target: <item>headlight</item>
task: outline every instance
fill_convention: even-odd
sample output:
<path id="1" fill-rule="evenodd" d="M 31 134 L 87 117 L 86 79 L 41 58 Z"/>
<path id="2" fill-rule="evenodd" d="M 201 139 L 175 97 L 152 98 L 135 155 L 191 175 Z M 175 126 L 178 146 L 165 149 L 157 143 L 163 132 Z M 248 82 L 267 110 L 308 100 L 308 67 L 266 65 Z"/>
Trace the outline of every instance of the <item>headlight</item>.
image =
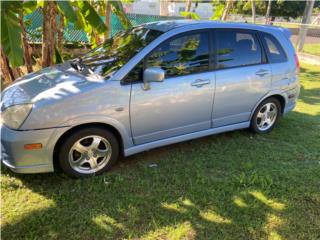
<path id="1" fill-rule="evenodd" d="M 1 122 L 10 128 L 14 129 L 18 129 L 22 124 L 25 120 L 29 114 L 32 108 L 32 104 L 22 104 L 20 105 L 14 105 L 7 108 L 1 113 Z"/>

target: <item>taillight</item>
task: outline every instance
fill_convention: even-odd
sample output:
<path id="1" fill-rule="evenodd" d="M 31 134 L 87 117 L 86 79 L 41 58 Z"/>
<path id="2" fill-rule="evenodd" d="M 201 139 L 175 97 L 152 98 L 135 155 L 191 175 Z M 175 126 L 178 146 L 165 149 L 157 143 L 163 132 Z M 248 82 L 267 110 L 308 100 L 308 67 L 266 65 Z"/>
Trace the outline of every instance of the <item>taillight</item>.
<path id="1" fill-rule="evenodd" d="M 297 54 L 294 55 L 296 68 L 297 73 L 301 72 L 300 71 L 300 65 L 299 60 Z"/>

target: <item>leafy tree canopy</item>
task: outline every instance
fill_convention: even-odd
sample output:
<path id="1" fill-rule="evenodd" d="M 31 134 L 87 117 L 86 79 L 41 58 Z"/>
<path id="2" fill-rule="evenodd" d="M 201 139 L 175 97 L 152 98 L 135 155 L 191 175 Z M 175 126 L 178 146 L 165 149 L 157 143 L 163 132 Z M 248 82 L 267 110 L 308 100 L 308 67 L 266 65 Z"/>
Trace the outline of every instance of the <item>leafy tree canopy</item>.
<path id="1" fill-rule="evenodd" d="M 306 1 L 292 1 L 282 0 L 278 0 L 276 1 L 272 1 L 271 10 L 270 16 L 275 17 L 283 17 L 287 19 L 292 18 L 296 18 L 303 15 L 304 10 L 306 3 Z M 232 13 L 243 14 L 251 14 L 251 2 L 242 0 L 243 1 L 238 1 L 234 2 L 234 6 L 232 10 L 231 9 Z M 265 15 L 267 9 L 268 1 L 256 1 L 256 11 L 258 15 Z M 315 6 L 315 7 L 320 6 L 320 1 L 316 1 Z"/>

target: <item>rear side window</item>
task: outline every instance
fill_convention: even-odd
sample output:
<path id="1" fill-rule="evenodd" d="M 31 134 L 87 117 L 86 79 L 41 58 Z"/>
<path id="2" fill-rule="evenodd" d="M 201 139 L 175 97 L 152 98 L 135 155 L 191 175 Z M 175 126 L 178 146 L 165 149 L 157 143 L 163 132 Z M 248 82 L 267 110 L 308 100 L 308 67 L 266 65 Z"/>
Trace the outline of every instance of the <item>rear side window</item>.
<path id="1" fill-rule="evenodd" d="M 262 34 L 262 39 L 265 46 L 269 62 L 271 63 L 275 63 L 286 62 L 287 60 L 286 54 L 285 53 L 279 42 L 276 39 L 276 38 L 269 34 L 265 33 Z"/>
<path id="2" fill-rule="evenodd" d="M 221 31 L 216 31 L 216 48 L 217 68 L 219 69 L 235 67 L 253 65 L 262 63 L 262 49 L 256 36 L 254 33 L 237 30 L 225 30 Z"/>

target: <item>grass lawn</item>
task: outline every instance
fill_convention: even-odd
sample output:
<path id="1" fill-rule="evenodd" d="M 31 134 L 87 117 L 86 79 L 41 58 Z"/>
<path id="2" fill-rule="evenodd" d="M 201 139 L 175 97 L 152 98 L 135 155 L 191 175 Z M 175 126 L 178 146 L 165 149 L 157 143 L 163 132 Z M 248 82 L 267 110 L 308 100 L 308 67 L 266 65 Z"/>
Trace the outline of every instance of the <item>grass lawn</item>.
<path id="1" fill-rule="evenodd" d="M 320 42 L 319 44 L 317 43 L 310 44 L 312 43 L 308 44 L 305 44 L 303 47 L 303 51 L 307 53 L 315 55 L 320 56 Z"/>
<path id="2" fill-rule="evenodd" d="M 301 81 L 302 87 L 299 103 L 295 110 L 282 119 L 272 133 L 265 135 L 257 135 L 244 130 L 212 136 L 169 146 L 136 155 L 126 159 L 122 159 L 112 171 L 102 176 L 81 180 L 71 180 L 61 173 L 30 175 L 16 175 L 2 167 L 1 190 L 2 188 L 1 229 L 3 239 L 162 239 L 320 239 L 320 74 L 319 67 L 302 65 Z M 149 164 L 158 164 L 150 168 Z"/>

